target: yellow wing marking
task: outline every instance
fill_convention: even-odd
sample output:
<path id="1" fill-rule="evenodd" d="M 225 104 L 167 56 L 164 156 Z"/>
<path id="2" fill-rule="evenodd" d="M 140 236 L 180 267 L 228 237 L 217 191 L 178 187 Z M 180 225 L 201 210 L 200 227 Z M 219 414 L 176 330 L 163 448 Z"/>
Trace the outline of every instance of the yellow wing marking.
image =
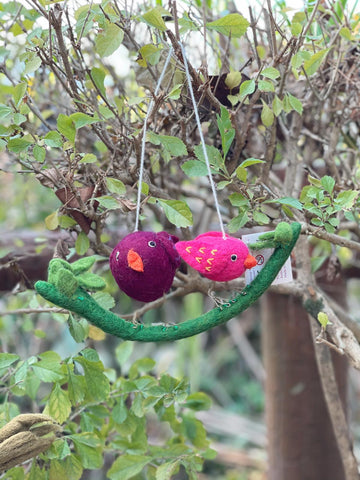
<path id="1" fill-rule="evenodd" d="M 206 267 L 205 266 L 205 270 L 209 272 L 210 272 L 212 267 L 210 266 Z"/>
<path id="2" fill-rule="evenodd" d="M 209 258 L 208 260 L 207 258 L 207 262 L 210 266 L 211 265 L 213 260 L 215 259 L 213 258 Z M 207 268 L 209 268 L 208 266 Z"/>
<path id="3" fill-rule="evenodd" d="M 206 247 L 201 247 L 200 249 L 199 247 L 199 252 L 203 254 L 204 254 L 204 253 L 206 249 Z"/>
<path id="4" fill-rule="evenodd" d="M 189 246 L 185 248 L 186 252 L 190 254 L 192 249 L 192 246 Z"/>
<path id="5" fill-rule="evenodd" d="M 203 262 L 202 261 L 202 257 L 195 257 L 196 261 L 199 263 Z"/>
<path id="6" fill-rule="evenodd" d="M 215 255 L 215 254 L 218 250 L 217 249 L 213 249 L 212 251 L 211 249 L 211 255 Z"/>

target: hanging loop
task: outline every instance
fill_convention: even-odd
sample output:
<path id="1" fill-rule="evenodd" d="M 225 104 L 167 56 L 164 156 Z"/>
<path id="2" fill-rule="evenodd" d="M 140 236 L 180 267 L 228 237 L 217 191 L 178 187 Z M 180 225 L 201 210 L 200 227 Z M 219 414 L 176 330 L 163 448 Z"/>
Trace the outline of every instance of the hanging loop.
<path id="1" fill-rule="evenodd" d="M 187 60 L 185 49 L 181 42 L 179 42 L 182 53 L 184 64 L 188 87 L 192 102 L 195 116 L 200 138 L 204 156 L 205 161 L 207 168 L 209 180 L 211 187 L 214 199 L 216 209 L 223 238 L 223 240 L 227 238 L 225 231 L 223 222 L 222 217 L 220 212 L 220 208 L 217 196 L 216 187 L 212 175 L 211 168 L 208 156 L 205 142 L 202 130 L 201 125 L 198 109 L 193 90 L 192 83 Z"/>

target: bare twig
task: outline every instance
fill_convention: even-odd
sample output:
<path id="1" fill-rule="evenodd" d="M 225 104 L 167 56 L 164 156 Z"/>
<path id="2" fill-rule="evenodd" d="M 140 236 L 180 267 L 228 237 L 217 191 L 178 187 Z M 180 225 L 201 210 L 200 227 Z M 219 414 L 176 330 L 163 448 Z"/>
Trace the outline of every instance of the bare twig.
<path id="1" fill-rule="evenodd" d="M 359 479 L 358 465 L 353 452 L 353 448 L 348 427 L 345 413 L 340 398 L 330 352 L 325 345 L 318 345 L 317 340 L 320 332 L 320 328 L 315 322 L 313 318 L 309 317 L 310 326 L 313 339 L 318 370 L 324 395 L 335 437 L 342 461 L 346 480 L 354 480 Z"/>

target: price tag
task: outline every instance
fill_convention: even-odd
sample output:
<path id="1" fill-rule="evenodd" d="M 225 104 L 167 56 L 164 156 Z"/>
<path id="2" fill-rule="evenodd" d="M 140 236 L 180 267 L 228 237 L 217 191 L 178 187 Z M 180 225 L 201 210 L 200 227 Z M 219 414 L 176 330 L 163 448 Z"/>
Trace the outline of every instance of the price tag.
<path id="1" fill-rule="evenodd" d="M 271 248 L 261 249 L 262 250 L 250 251 L 250 253 L 257 259 L 257 265 L 249 270 L 245 270 L 245 279 L 246 285 L 250 284 L 256 277 L 265 265 L 268 260 L 273 253 L 274 249 Z M 272 285 L 274 285 L 291 282 L 293 279 L 291 263 L 291 259 L 289 257 L 279 272 Z M 251 234 L 243 235 L 241 240 L 246 244 L 255 243 L 264 232 L 259 232 Z"/>

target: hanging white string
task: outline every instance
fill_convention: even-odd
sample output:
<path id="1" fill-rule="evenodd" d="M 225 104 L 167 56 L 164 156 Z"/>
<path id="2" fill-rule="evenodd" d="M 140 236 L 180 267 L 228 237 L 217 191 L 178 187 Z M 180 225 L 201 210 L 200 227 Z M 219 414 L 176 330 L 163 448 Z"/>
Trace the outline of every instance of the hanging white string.
<path id="1" fill-rule="evenodd" d="M 136 214 L 135 225 L 134 232 L 138 231 L 139 225 L 140 211 L 141 201 L 142 185 L 144 168 L 145 152 L 147 125 L 148 119 L 152 111 L 155 102 L 154 99 L 158 93 L 167 68 L 170 61 L 173 50 L 174 48 L 170 47 L 168 55 L 164 64 L 164 66 L 157 83 L 155 88 L 153 97 L 150 102 L 148 108 L 144 121 L 141 148 L 140 164 L 138 186 L 137 202 L 136 207 Z"/>
<path id="2" fill-rule="evenodd" d="M 226 239 L 226 235 L 220 211 L 220 208 L 217 196 L 216 187 L 214 182 L 212 176 L 211 168 L 207 152 L 204 137 L 202 131 L 198 110 L 194 94 L 186 56 L 185 50 L 183 45 L 179 42 L 181 48 L 184 64 L 188 87 L 193 105 L 194 109 L 194 112 L 199 133 L 205 161 L 207 167 L 209 179 L 214 199 L 216 209 L 219 220 L 221 230 L 223 239 Z"/>

